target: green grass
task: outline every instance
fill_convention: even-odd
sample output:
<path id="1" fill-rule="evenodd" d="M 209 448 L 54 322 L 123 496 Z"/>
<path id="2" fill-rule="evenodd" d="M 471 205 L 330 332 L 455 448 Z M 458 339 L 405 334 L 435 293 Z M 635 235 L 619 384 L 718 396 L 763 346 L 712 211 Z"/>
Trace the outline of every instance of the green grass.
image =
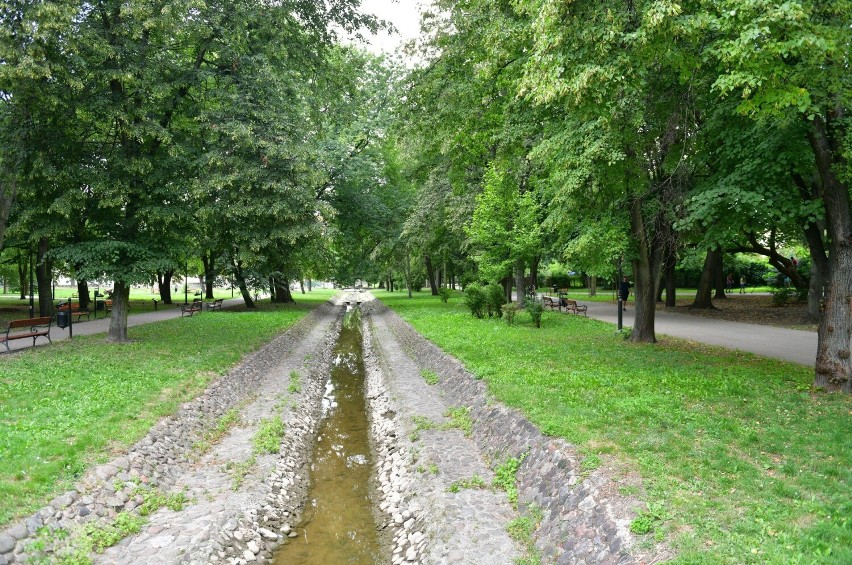
<path id="1" fill-rule="evenodd" d="M 496 320 L 475 320 L 457 299 L 443 305 L 439 298 L 421 294 L 410 300 L 402 294 L 375 292 L 425 336 L 461 360 L 471 372 L 488 383 L 489 391 L 499 400 L 524 412 L 545 433 L 577 444 L 587 459 L 585 472 L 610 456 L 626 474 L 638 471 L 643 479 L 648 510 L 643 515 L 649 538 L 667 540 L 679 553 L 676 563 L 852 563 L 852 439 L 852 398 L 810 391 L 813 370 L 795 365 L 667 338 L 655 346 L 626 343 L 609 325 L 585 318 L 545 312 L 540 330 L 532 327 L 528 314 L 519 314 L 515 327 Z"/>
<path id="2" fill-rule="evenodd" d="M 249 351 L 255 350 L 295 322 L 332 293 L 313 292 L 297 305 L 277 307 L 267 304 L 255 312 L 218 312 L 134 327 L 128 330 L 133 343 L 121 345 L 105 343 L 102 336 L 86 336 L 0 357 L 0 525 L 32 512 L 63 491 L 92 464 L 102 461 L 140 438 L 160 417 L 173 413 L 180 404 L 198 394 L 214 378 L 224 373 Z"/>
<path id="3" fill-rule="evenodd" d="M 262 419 L 259 424 L 258 429 L 252 441 L 253 447 L 254 454 L 274 454 L 280 452 L 280 445 L 285 429 L 284 423 L 279 416 L 275 415 Z"/>

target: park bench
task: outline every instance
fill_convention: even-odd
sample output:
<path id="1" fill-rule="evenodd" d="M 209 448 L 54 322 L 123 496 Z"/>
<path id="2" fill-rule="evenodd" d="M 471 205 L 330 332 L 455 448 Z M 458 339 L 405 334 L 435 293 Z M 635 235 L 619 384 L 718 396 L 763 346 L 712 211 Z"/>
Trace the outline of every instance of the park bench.
<path id="1" fill-rule="evenodd" d="M 189 304 L 185 304 L 181 305 L 181 314 L 182 318 L 185 314 L 189 314 L 190 318 L 194 313 L 200 313 L 202 310 L 202 302 L 199 298 Z"/>
<path id="2" fill-rule="evenodd" d="M 208 311 L 212 311 L 221 310 L 223 305 L 223 299 L 220 298 L 206 303 L 206 308 L 207 306 Z"/>
<path id="3" fill-rule="evenodd" d="M 587 318 L 587 305 L 581 305 L 573 300 L 565 299 L 564 304 L 566 308 L 566 314 L 570 311 L 576 314 L 583 313 Z"/>
<path id="4" fill-rule="evenodd" d="M 544 307 L 556 310 L 560 309 L 559 299 L 546 296 L 545 295 L 542 299 Z"/>
<path id="5" fill-rule="evenodd" d="M 12 353 L 8 342 L 17 339 L 32 338 L 34 347 L 38 337 L 46 337 L 52 343 L 50 336 L 51 317 L 41 317 L 29 319 L 13 320 L 9 322 L 4 333 L 0 335 L 0 340 L 6 347 L 8 352 Z"/>
<path id="6" fill-rule="evenodd" d="M 87 309 L 82 309 L 79 304 L 73 305 L 72 303 L 70 312 L 72 316 L 77 316 L 76 320 L 79 322 L 84 315 L 88 321 L 90 318 L 90 311 Z M 68 311 L 68 303 L 64 303 L 57 306 L 57 311 L 60 312 Z"/>

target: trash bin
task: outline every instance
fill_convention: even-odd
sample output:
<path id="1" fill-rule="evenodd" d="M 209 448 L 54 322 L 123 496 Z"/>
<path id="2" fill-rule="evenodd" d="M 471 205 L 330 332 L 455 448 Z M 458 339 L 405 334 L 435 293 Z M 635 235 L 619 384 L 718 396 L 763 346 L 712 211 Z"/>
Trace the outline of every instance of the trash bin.
<path id="1" fill-rule="evenodd" d="M 67 308 L 63 310 L 57 310 L 56 315 L 56 326 L 63 329 L 69 326 L 70 322 L 70 312 Z"/>

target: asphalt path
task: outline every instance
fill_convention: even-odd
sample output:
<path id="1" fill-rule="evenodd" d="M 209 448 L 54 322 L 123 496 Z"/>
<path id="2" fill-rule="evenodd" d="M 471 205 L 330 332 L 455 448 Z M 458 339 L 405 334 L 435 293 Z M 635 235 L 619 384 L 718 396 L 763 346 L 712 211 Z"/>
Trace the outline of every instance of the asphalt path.
<path id="1" fill-rule="evenodd" d="M 131 313 L 128 317 L 128 328 L 144 324 L 181 317 L 181 311 L 179 307 L 162 307 L 158 310 L 136 314 Z M 92 319 L 79 322 L 73 321 L 73 336 L 104 334 L 108 331 L 110 323 L 110 317 L 104 317 L 104 312 L 99 312 L 100 318 L 95 319 L 93 314 Z M 50 340 L 55 342 L 69 339 L 69 328 L 62 329 L 56 326 L 54 321 L 50 329 Z M 12 351 L 31 348 L 33 344 L 32 339 L 28 338 L 11 340 L 9 344 Z M 223 308 L 231 307 L 244 304 L 242 297 L 223 300 Z M 48 339 L 39 336 L 36 341 L 36 346 L 49 345 Z M 0 354 L 6 354 L 6 346 L 0 343 Z M 207 314 L 206 308 L 201 315 Z"/>
<path id="2" fill-rule="evenodd" d="M 754 353 L 762 356 L 781 359 L 807 366 L 814 366 L 817 348 L 817 332 L 798 330 L 769 326 L 713 319 L 657 310 L 655 318 L 655 333 L 661 334 L 717 346 Z M 587 302 L 589 317 L 617 325 L 617 307 L 615 303 Z M 633 326 L 635 312 L 631 301 L 627 303 L 627 311 L 623 311 L 623 327 L 628 328 Z"/>

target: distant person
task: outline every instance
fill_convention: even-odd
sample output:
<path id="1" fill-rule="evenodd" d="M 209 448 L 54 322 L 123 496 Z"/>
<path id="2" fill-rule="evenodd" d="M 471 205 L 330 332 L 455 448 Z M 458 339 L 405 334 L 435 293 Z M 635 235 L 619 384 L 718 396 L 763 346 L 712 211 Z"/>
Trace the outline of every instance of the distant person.
<path id="1" fill-rule="evenodd" d="M 798 261 L 793 255 L 792 257 L 791 255 L 790 260 L 795 271 L 798 267 Z"/>
<path id="2" fill-rule="evenodd" d="M 733 277 L 731 273 L 729 273 L 726 280 L 726 290 L 731 292 L 734 286 L 734 281 Z"/>
<path id="3" fill-rule="evenodd" d="M 745 293 L 746 285 L 746 279 L 743 275 L 740 278 L 740 294 L 744 294 Z"/>
<path id="4" fill-rule="evenodd" d="M 623 302 L 623 310 L 626 311 L 626 303 L 629 295 L 630 289 L 630 284 L 627 276 L 624 276 L 623 279 L 619 285 L 619 296 Z"/>

